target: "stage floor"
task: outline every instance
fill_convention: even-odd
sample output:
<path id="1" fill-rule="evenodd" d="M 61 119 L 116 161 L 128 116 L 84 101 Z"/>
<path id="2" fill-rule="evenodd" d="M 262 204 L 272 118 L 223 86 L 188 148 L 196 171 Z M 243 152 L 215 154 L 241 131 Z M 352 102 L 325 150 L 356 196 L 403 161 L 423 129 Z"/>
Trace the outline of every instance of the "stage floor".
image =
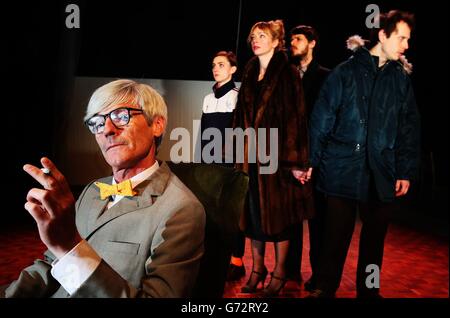
<path id="1" fill-rule="evenodd" d="M 381 294 L 388 298 L 449 298 L 449 245 L 448 238 L 412 229 L 408 227 L 393 224 L 389 228 L 386 240 L 384 261 L 381 277 Z M 34 259 L 40 258 L 46 247 L 40 242 L 37 230 L 33 225 L 18 227 L 13 227 L 0 231 L 0 285 L 6 284 L 17 278 L 21 269 L 31 264 Z M 356 296 L 355 287 L 358 239 L 361 224 L 357 223 L 345 266 L 341 285 L 336 297 L 351 298 Z M 224 297 L 233 298 L 260 297 L 260 293 L 250 295 L 240 293 L 240 288 L 246 282 L 251 271 L 251 260 L 250 243 L 247 239 L 244 261 L 248 275 L 239 281 L 227 283 L 225 288 Z M 288 282 L 279 297 L 288 298 L 303 298 L 309 293 L 303 290 L 303 284 Z M 302 272 L 303 279 L 307 280 L 310 276 L 308 230 L 305 223 L 304 228 L 304 242 Z M 274 264 L 273 244 L 269 243 L 266 250 L 266 265 L 271 272 Z M 266 278 L 266 285 L 270 279 Z"/>

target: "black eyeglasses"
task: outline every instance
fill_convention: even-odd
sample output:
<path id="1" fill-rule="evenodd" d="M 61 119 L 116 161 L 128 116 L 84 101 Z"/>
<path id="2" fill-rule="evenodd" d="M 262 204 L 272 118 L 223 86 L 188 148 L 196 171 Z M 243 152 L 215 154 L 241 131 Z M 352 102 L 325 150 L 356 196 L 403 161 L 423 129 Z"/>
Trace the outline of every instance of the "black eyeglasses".
<path id="1" fill-rule="evenodd" d="M 113 125 L 117 128 L 124 126 L 128 124 L 133 114 L 130 112 L 138 112 L 138 114 L 142 114 L 144 110 L 134 108 L 124 107 L 115 109 L 107 114 L 103 115 L 97 114 L 85 121 L 85 123 L 91 132 L 91 133 L 96 134 L 102 133 L 104 130 L 105 124 L 108 117 L 110 118 Z"/>

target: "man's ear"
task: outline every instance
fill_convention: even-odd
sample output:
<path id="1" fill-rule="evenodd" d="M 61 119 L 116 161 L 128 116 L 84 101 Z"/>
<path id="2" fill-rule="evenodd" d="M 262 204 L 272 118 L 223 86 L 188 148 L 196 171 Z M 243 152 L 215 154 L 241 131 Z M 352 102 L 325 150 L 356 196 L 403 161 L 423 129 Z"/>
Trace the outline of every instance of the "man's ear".
<path id="1" fill-rule="evenodd" d="M 230 70 L 231 72 L 231 74 L 233 74 L 237 71 L 237 67 L 236 66 L 232 66 Z"/>
<path id="2" fill-rule="evenodd" d="M 166 125 L 166 121 L 163 117 L 159 116 L 155 116 L 152 123 L 153 133 L 155 137 L 159 137 L 164 133 Z"/>
<path id="3" fill-rule="evenodd" d="M 316 46 L 316 42 L 317 41 L 313 40 L 308 43 L 308 44 L 311 49 L 312 49 Z"/>
<path id="4" fill-rule="evenodd" d="M 387 37 L 385 31 L 382 29 L 380 29 L 378 33 L 378 38 L 380 43 L 382 43 L 386 41 Z"/>

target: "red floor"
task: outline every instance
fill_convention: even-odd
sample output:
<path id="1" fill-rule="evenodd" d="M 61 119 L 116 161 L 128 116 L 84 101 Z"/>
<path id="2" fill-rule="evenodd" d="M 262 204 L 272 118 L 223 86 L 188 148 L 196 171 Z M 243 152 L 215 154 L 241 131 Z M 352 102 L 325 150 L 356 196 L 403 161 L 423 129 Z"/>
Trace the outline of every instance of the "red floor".
<path id="1" fill-rule="evenodd" d="M 386 240 L 384 261 L 381 279 L 381 292 L 384 297 L 401 298 L 449 298 L 449 249 L 448 238 L 442 238 L 416 231 L 396 225 L 391 225 Z M 22 229 L 13 228 L 8 230 L 3 230 L 0 234 L 0 285 L 6 284 L 17 278 L 21 269 L 32 263 L 34 259 L 39 258 L 45 246 L 40 242 L 36 228 L 30 227 Z M 336 297 L 355 297 L 355 284 L 358 235 L 360 228 L 358 223 L 347 259 L 341 285 Z M 240 293 L 240 288 L 246 281 L 251 269 L 251 256 L 248 241 L 244 260 L 248 276 L 240 281 L 227 284 L 224 296 L 229 298 L 250 296 Z M 309 294 L 303 290 L 303 286 L 299 286 L 290 281 L 285 287 L 280 297 L 288 297 L 293 298 L 304 297 Z M 310 275 L 310 267 L 307 258 L 308 253 L 307 226 L 304 227 L 305 245 L 303 253 L 303 266 L 302 270 L 303 278 L 307 279 Z M 273 268 L 273 244 L 268 244 L 266 258 L 269 271 Z M 257 293 L 251 297 L 259 297 Z"/>
<path id="2" fill-rule="evenodd" d="M 384 258 L 381 277 L 381 293 L 384 297 L 393 298 L 449 298 L 449 249 L 448 238 L 441 238 L 419 232 L 396 225 L 391 225 L 386 238 Z M 354 298 L 356 294 L 355 287 L 356 271 L 360 224 L 358 223 L 355 230 L 345 266 L 342 281 L 336 296 L 342 298 Z M 224 297 L 234 298 L 257 297 L 260 295 L 250 295 L 240 293 L 241 286 L 245 284 L 251 271 L 252 264 L 251 259 L 250 243 L 247 239 L 244 260 L 247 274 L 245 278 L 237 282 L 227 283 Z M 288 298 L 299 298 L 307 296 L 309 293 L 303 290 L 303 286 L 292 282 L 288 282 L 279 297 Z M 303 279 L 308 279 L 311 273 L 308 257 L 309 252 L 308 231 L 305 222 L 304 229 L 304 245 L 302 263 L 302 273 Z M 266 250 L 266 265 L 269 271 L 274 267 L 274 257 L 273 244 L 269 243 Z M 270 281 L 267 276 L 266 284 Z"/>

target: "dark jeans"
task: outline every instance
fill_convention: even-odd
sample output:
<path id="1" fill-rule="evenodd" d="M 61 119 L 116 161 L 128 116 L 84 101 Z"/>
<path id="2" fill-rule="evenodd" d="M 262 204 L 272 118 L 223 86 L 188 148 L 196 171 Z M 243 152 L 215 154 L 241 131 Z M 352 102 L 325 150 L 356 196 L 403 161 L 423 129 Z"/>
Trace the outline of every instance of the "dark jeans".
<path id="1" fill-rule="evenodd" d="M 387 231 L 389 220 L 389 204 L 381 202 L 373 196 L 366 204 L 355 200 L 331 196 L 328 196 L 327 201 L 328 209 L 326 217 L 324 239 L 319 263 L 317 279 L 317 288 L 330 293 L 335 293 L 339 287 L 346 258 L 354 229 L 357 209 L 359 209 L 360 216 L 362 223 L 359 245 L 359 249 L 356 284 L 358 296 L 369 296 L 380 292 L 377 288 L 367 288 L 365 283 L 366 279 L 372 272 L 367 273 L 365 272 L 367 265 L 372 264 L 377 265 L 380 271 L 382 263 L 384 246 L 384 241 Z"/>
<path id="2" fill-rule="evenodd" d="M 312 272 L 311 278 L 314 282 L 319 261 L 319 255 L 323 239 L 326 210 L 326 201 L 324 194 L 315 190 L 314 195 L 315 214 L 313 218 L 308 221 L 310 249 L 309 255 Z M 290 241 L 290 243 L 286 265 L 287 277 L 293 277 L 301 272 L 302 251 L 303 243 L 303 224 L 301 223 L 295 227 L 296 233 Z"/>
<path id="3" fill-rule="evenodd" d="M 235 238 L 234 247 L 232 252 L 232 256 L 239 258 L 241 258 L 244 256 L 245 248 L 245 236 L 243 232 L 242 231 L 238 231 L 237 235 Z"/>
<path id="4" fill-rule="evenodd" d="M 302 260 L 303 238 L 303 223 L 298 223 L 300 224 L 295 225 L 293 236 L 290 240 L 287 258 L 286 259 L 286 276 L 289 278 L 294 278 L 300 274 L 301 278 L 301 264 Z"/>

